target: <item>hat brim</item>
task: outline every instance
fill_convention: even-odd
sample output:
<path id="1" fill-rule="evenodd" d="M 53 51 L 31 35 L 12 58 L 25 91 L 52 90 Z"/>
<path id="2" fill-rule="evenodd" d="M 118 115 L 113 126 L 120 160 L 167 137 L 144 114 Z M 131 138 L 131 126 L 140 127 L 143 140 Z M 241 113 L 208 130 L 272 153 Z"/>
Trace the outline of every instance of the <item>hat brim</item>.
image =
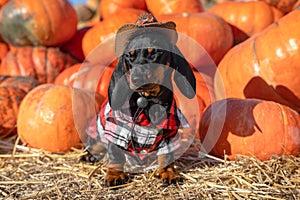
<path id="1" fill-rule="evenodd" d="M 178 37 L 178 35 L 176 31 L 176 25 L 175 23 L 171 21 L 166 21 L 168 22 L 161 22 L 149 23 L 141 25 L 131 24 L 126 24 L 120 27 L 117 32 L 116 34 L 115 43 L 115 52 L 117 57 L 121 56 L 123 53 L 129 41 L 136 36 L 141 34 L 145 32 L 158 32 L 167 37 L 172 43 L 176 44 Z"/>

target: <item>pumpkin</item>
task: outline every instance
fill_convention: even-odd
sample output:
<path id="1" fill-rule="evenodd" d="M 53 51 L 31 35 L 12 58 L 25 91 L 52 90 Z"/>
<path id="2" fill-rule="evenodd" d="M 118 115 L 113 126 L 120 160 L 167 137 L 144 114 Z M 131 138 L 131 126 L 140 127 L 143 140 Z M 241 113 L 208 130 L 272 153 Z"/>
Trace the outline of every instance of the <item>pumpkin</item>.
<path id="1" fill-rule="evenodd" d="M 4 5 L 10 0 L 0 0 L 0 8 L 4 6 L 2 5 Z"/>
<path id="2" fill-rule="evenodd" d="M 69 55 L 62 52 L 60 50 L 58 47 L 46 47 L 42 46 L 36 47 L 30 46 L 22 47 L 18 47 L 10 46 L 10 50 L 2 60 L 0 67 L 0 75 L 10 75 L 14 76 L 19 75 L 26 76 L 30 76 L 36 79 L 41 83 L 52 83 L 58 74 L 66 68 L 78 62 L 78 61 Z"/>
<path id="3" fill-rule="evenodd" d="M 150 0 L 146 0 L 146 4 L 148 9 L 154 16 L 168 14 L 179 14 L 187 12 L 188 13 L 196 13 L 204 11 L 201 1 L 197 0 L 184 0 L 186 1 L 178 0 L 154 0 L 156 1 Z"/>
<path id="4" fill-rule="evenodd" d="M 214 5 L 213 7 L 209 9 L 209 12 L 213 13 L 223 18 L 227 22 L 235 26 L 250 36 L 260 32 L 268 26 L 283 16 L 281 12 L 275 8 L 262 1 L 225 1 Z"/>
<path id="5" fill-rule="evenodd" d="M 275 7 L 285 14 L 293 10 L 295 5 L 300 1 L 297 0 L 261 0 L 269 4 L 270 5 Z"/>
<path id="6" fill-rule="evenodd" d="M 64 70 L 55 78 L 54 83 L 55 84 L 59 84 L 64 85 L 73 86 L 74 82 L 78 72 L 80 69 L 82 65 L 82 63 L 77 63 L 69 67 Z"/>
<path id="7" fill-rule="evenodd" d="M 213 78 L 213 74 L 216 69 L 216 66 L 203 66 L 205 67 L 200 67 L 196 70 L 197 69 L 193 68 L 193 72 L 195 76 L 196 80 L 196 95 L 200 97 L 202 100 L 202 104 L 201 102 L 202 106 L 203 104 L 202 113 L 206 107 L 207 108 L 210 104 L 216 100 L 215 94 L 214 92 L 214 88 L 213 84 L 214 84 Z"/>
<path id="8" fill-rule="evenodd" d="M 34 3 L 30 0 L 10 0 L 1 8 L 0 17 L 0 32 L 6 42 L 12 45 L 23 46 L 32 45 L 36 46 L 40 45 L 47 46 L 54 46 L 65 42 L 73 37 L 77 29 L 77 21 L 78 23 L 76 12 L 68 0 L 35 0 Z"/>
<path id="9" fill-rule="evenodd" d="M 72 147 L 81 147 L 82 142 L 85 142 L 85 130 L 89 121 L 99 110 L 99 106 L 97 103 L 97 96 L 84 90 L 76 89 L 67 86 L 51 84 L 42 84 L 29 92 L 21 103 L 17 123 L 17 130 L 21 140 L 27 146 L 51 152 L 65 152 L 70 151 Z"/>
<path id="10" fill-rule="evenodd" d="M 3 42 L 0 41 L 0 63 L 4 57 L 5 57 L 9 50 L 9 45 L 8 47 L 7 43 Z"/>
<path id="11" fill-rule="evenodd" d="M 179 14 L 161 15 L 156 17 L 160 21 L 174 21 L 176 24 L 176 28 L 179 34 L 179 38 L 177 44 L 179 48 L 183 53 L 185 57 L 192 56 L 188 54 L 196 55 L 194 56 L 200 58 L 202 53 L 203 51 L 200 52 L 194 49 L 195 44 L 192 47 L 190 42 L 185 42 L 187 41 L 186 37 L 189 37 L 189 40 L 193 40 L 203 47 L 213 60 L 216 64 L 222 59 L 225 54 L 233 45 L 233 36 L 231 28 L 225 20 L 218 16 L 214 14 L 207 12 L 203 12 L 199 13 L 187 13 Z M 191 63 L 198 65 L 198 62 L 202 62 L 201 59 L 197 61 L 195 60 Z"/>
<path id="12" fill-rule="evenodd" d="M 38 81 L 30 77 L 20 76 L 0 76 L 0 139 L 16 133 L 17 116 L 19 109 L 20 104 L 22 100 L 28 92 L 39 84 Z"/>
<path id="13" fill-rule="evenodd" d="M 288 107 L 275 102 L 256 99 L 245 99 L 230 98 L 217 101 L 210 105 L 203 114 L 200 124 L 200 136 L 203 150 L 217 157 L 224 158 L 224 153 L 229 160 L 235 160 L 237 155 L 244 155 L 254 157 L 263 161 L 269 159 L 274 155 L 287 155 L 298 156 L 300 151 L 300 117 L 298 113 Z"/>
<path id="14" fill-rule="evenodd" d="M 256 98 L 275 101 L 282 104 L 289 106 L 300 113 L 300 79 L 299 75 L 300 67 L 300 30 L 295 28 L 300 18 L 300 10 L 298 9 L 289 13 L 260 33 L 254 36 L 230 49 L 221 61 L 218 66 L 219 75 L 215 77 L 215 80 L 223 84 L 214 84 L 216 94 L 218 99 L 225 94 L 220 93 L 218 88 L 221 87 L 225 89 L 226 97 L 245 98 Z"/>
<path id="15" fill-rule="evenodd" d="M 147 8 L 146 5 L 145 0 L 101 0 L 99 6 L 99 12 L 102 19 L 109 19 L 113 13 L 114 14 L 118 13 L 121 11 L 125 9 L 135 9 L 144 10 L 146 13 Z"/>
<path id="16" fill-rule="evenodd" d="M 85 26 L 87 27 L 80 28 L 77 30 L 75 34 L 71 39 L 64 43 L 60 46 L 59 47 L 61 51 L 70 55 L 73 57 L 75 57 L 78 61 L 83 62 L 85 58 L 85 56 L 82 49 L 82 42 L 83 38 L 87 31 L 92 27 L 89 26 Z"/>
<path id="17" fill-rule="evenodd" d="M 243 31 L 239 28 L 234 25 L 233 25 L 229 23 L 228 23 L 231 27 L 234 40 L 233 46 L 234 46 L 244 41 L 250 37 L 250 36 Z"/>
<path id="18" fill-rule="evenodd" d="M 57 76 L 54 83 L 57 84 L 67 85 L 72 87 L 89 90 L 89 91 L 98 93 L 100 96 L 100 102 L 104 102 L 104 99 L 108 97 L 108 88 L 110 81 L 111 76 L 115 68 L 115 65 L 111 65 L 106 67 L 105 65 L 88 63 L 79 63 L 72 66 L 66 69 L 61 73 Z"/>
<path id="19" fill-rule="evenodd" d="M 134 23 L 140 14 L 144 13 L 146 11 L 134 9 L 123 9 L 112 15 L 107 19 L 105 19 L 97 23 L 90 29 L 86 33 L 83 38 L 82 43 L 82 47 L 85 57 L 88 57 L 91 52 L 96 49 L 99 44 L 105 43 L 105 41 L 110 40 L 105 44 L 108 45 L 101 50 L 101 59 L 105 60 L 107 56 L 107 59 L 110 63 L 115 56 L 114 51 L 114 37 L 116 32 L 123 24 L 128 23 Z"/>

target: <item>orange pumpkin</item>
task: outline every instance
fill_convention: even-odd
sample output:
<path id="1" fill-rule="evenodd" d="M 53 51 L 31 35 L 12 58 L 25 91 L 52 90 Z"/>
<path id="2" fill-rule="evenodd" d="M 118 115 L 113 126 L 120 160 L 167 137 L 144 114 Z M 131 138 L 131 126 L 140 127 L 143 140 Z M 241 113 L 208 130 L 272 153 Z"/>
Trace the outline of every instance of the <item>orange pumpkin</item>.
<path id="1" fill-rule="evenodd" d="M 146 5 L 145 0 L 101 0 L 99 6 L 99 12 L 103 20 L 104 19 L 109 19 L 113 13 L 114 14 L 118 13 L 121 11 L 125 9 L 135 9 L 144 10 L 146 13 L 147 8 Z"/>
<path id="2" fill-rule="evenodd" d="M 82 48 L 82 41 L 85 34 L 85 33 L 92 27 L 89 26 L 85 27 L 78 29 L 74 36 L 69 40 L 61 45 L 59 47 L 61 51 L 70 55 L 75 58 L 81 62 L 83 62 L 85 58 Z"/>
<path id="3" fill-rule="evenodd" d="M 128 23 L 134 23 L 140 14 L 144 13 L 146 11 L 134 9 L 123 9 L 112 15 L 108 18 L 95 24 L 92 28 L 87 31 L 83 38 L 82 43 L 82 47 L 85 57 L 88 57 L 91 52 L 95 50 L 98 45 L 103 43 L 108 40 L 107 47 L 101 50 L 101 56 L 104 61 L 106 56 L 108 61 L 111 62 L 111 59 L 115 57 L 114 50 L 114 37 L 116 32 L 123 24 Z M 106 63 L 109 64 L 111 63 Z"/>
<path id="4" fill-rule="evenodd" d="M 96 113 L 99 109 L 95 94 L 92 94 L 84 90 L 77 89 L 73 89 L 67 86 L 51 84 L 42 84 L 29 92 L 23 100 L 21 104 L 18 116 L 17 127 L 18 133 L 22 142 L 31 147 L 41 149 L 52 152 L 64 152 L 68 151 L 73 147 L 80 147 L 80 143 L 85 142 L 85 130 L 89 121 Z"/>
<path id="5" fill-rule="evenodd" d="M 71 56 L 60 51 L 59 47 L 45 47 L 41 46 L 37 47 L 30 46 L 22 47 L 18 47 L 10 46 L 10 50 L 2 60 L 0 68 L 0 75 L 9 75 L 16 76 L 14 75 L 30 76 L 36 79 L 41 83 L 52 83 L 58 74 L 66 68 L 78 62 L 78 60 L 76 60 Z"/>
<path id="6" fill-rule="evenodd" d="M 0 94 L 1 98 L 0 99 L 0 139 L 5 137 L 16 133 L 17 116 L 19 109 L 20 104 L 22 100 L 28 92 L 39 84 L 38 81 L 30 77 L 20 76 L 0 76 Z"/>
<path id="7" fill-rule="evenodd" d="M 201 109 L 202 111 L 203 112 L 205 108 L 207 108 L 210 104 L 216 100 L 213 83 L 213 74 L 212 74 L 216 69 L 216 67 L 210 66 L 204 66 L 204 67 L 209 69 L 205 69 L 198 68 L 199 71 L 198 71 L 194 69 L 193 72 L 195 76 L 196 80 L 196 94 L 202 99 L 203 109 Z M 208 74 L 207 72 L 209 70 Z"/>
<path id="8" fill-rule="evenodd" d="M 281 12 L 275 8 L 262 1 L 225 1 L 214 5 L 209 11 L 210 12 L 215 14 L 221 17 L 226 21 L 231 24 L 235 26 L 250 36 L 260 32 L 268 26 L 283 16 Z"/>
<path id="9" fill-rule="evenodd" d="M 244 41 L 250 37 L 249 35 L 248 35 L 243 31 L 239 28 L 229 23 L 228 23 L 231 27 L 234 40 L 234 42 L 233 46 L 234 46 Z"/>
<path id="10" fill-rule="evenodd" d="M 187 0 L 181 1 L 183 0 L 146 0 L 146 4 L 148 9 L 154 16 L 168 14 L 179 14 L 187 12 L 188 13 L 196 13 L 204 11 L 201 1 L 197 0 Z"/>
<path id="11" fill-rule="evenodd" d="M 215 84 L 215 91 L 218 96 L 225 96 L 219 93 L 219 87 L 225 87 L 226 97 L 247 98 L 256 98 L 275 101 L 289 106 L 299 112 L 300 110 L 300 78 L 299 74 L 300 68 L 300 30 L 295 28 L 300 18 L 300 10 L 298 9 L 289 13 L 260 33 L 232 48 L 224 57 L 218 66 L 219 76 L 214 79 L 223 85 Z"/>
<path id="12" fill-rule="evenodd" d="M 177 44 L 179 48 L 183 53 L 187 57 L 192 56 L 189 54 L 196 55 L 200 59 L 202 52 L 194 49 L 194 45 L 192 46 L 186 42 L 186 37 L 188 37 L 195 41 L 204 48 L 211 57 L 216 64 L 220 61 L 228 50 L 232 47 L 233 43 L 233 36 L 231 28 L 225 20 L 218 16 L 214 14 L 207 12 L 203 12 L 199 13 L 188 13 L 169 15 L 165 15 L 157 16 L 159 21 L 174 21 L 176 24 L 176 28 L 179 33 L 179 38 Z M 198 65 L 201 60 L 195 61 L 191 62 Z"/>
<path id="13" fill-rule="evenodd" d="M 5 57 L 9 50 L 9 45 L 8 47 L 7 43 L 3 42 L 0 41 L 0 64 L 1 62 L 4 57 Z"/>
<path id="14" fill-rule="evenodd" d="M 74 82 L 79 71 L 82 65 L 82 63 L 77 63 L 69 67 L 64 70 L 55 78 L 54 83 L 55 84 L 57 84 L 69 86 L 73 86 Z"/>
<path id="15" fill-rule="evenodd" d="M 100 96 L 100 104 L 106 98 L 108 97 L 108 88 L 110 81 L 111 76 L 115 68 L 115 65 L 111 65 L 107 67 L 101 64 L 83 63 L 78 63 L 66 69 L 61 73 L 57 76 L 54 83 L 59 84 L 71 86 L 76 88 L 89 90 L 89 91 L 98 93 Z"/>
<path id="16" fill-rule="evenodd" d="M 297 0 L 261 0 L 267 3 L 272 6 L 276 7 L 278 9 L 282 12 L 285 13 L 287 13 L 293 10 L 295 5 L 300 1 Z"/>
<path id="17" fill-rule="evenodd" d="M 286 106 L 270 101 L 266 101 L 255 99 L 247 99 L 245 100 L 230 98 L 214 102 L 204 113 L 201 119 L 200 128 L 200 136 L 202 144 L 202 150 L 208 152 L 218 157 L 224 158 L 224 153 L 231 160 L 235 159 L 237 155 L 253 156 L 261 160 L 266 160 L 270 159 L 272 155 L 289 155 L 298 156 L 300 151 L 300 117 L 298 113 Z"/>
<path id="18" fill-rule="evenodd" d="M 1 7 L 6 4 L 9 0 L 0 0 L 0 7 Z"/>
<path id="19" fill-rule="evenodd" d="M 60 44 L 72 38 L 77 29 L 77 21 L 78 23 L 76 12 L 68 0 L 35 0 L 34 3 L 30 0 L 9 0 L 1 9 L 0 18 L 1 22 L 0 27 L 0 32 L 6 42 L 12 45 L 22 46 L 33 45 L 38 46 L 36 45 L 52 46 Z"/>

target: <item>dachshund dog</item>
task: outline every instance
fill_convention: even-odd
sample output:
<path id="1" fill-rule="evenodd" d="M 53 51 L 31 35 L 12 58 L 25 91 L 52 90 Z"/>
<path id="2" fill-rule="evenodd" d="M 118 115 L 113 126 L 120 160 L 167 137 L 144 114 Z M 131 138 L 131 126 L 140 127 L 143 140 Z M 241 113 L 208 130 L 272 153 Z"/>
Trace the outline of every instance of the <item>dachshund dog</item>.
<path id="1" fill-rule="evenodd" d="M 181 125 L 181 119 L 180 112 L 176 104 L 173 92 L 173 84 L 175 83 L 181 93 L 188 98 L 192 98 L 195 96 L 196 86 L 195 78 L 190 66 L 183 56 L 174 42 L 172 42 L 168 36 L 157 31 L 143 31 L 142 33 L 134 35 L 128 39 L 118 63 L 112 75 L 108 91 L 108 99 L 104 103 L 100 112 L 97 118 L 97 123 L 98 139 L 104 141 L 107 145 L 108 160 L 106 176 L 106 181 L 108 186 L 113 186 L 126 183 L 128 177 L 124 170 L 124 165 L 127 159 L 123 152 L 131 152 L 136 159 L 138 164 L 143 162 L 139 155 L 141 152 L 145 153 L 156 152 L 159 169 L 158 173 L 164 183 L 170 184 L 176 182 L 179 177 L 174 168 L 174 157 L 173 152 L 178 146 L 180 139 L 178 130 Z M 91 144 L 97 144 L 97 139 L 91 139 Z"/>

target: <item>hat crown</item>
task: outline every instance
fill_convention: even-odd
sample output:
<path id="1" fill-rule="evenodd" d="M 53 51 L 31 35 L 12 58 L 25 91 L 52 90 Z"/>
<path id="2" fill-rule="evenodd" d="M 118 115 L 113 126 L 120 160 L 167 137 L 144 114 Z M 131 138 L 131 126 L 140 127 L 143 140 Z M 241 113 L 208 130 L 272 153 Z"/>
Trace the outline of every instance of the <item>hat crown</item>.
<path id="1" fill-rule="evenodd" d="M 159 22 L 157 20 L 152 14 L 148 13 L 143 13 L 145 14 L 141 14 L 138 18 L 136 22 L 136 25 L 143 25 L 151 23 L 155 23 Z"/>
<path id="2" fill-rule="evenodd" d="M 172 42 L 170 43 L 176 44 L 178 37 L 178 35 L 176 31 L 176 25 L 174 22 L 170 21 L 162 22 L 158 22 L 156 18 L 150 13 L 145 13 L 140 15 L 134 24 L 133 23 L 125 24 L 119 28 L 116 34 L 115 45 L 115 52 L 118 57 L 123 54 L 123 52 L 125 48 L 128 44 L 130 40 L 131 40 L 138 35 L 146 33 L 154 33 L 158 32 L 161 36 L 165 36 Z"/>

